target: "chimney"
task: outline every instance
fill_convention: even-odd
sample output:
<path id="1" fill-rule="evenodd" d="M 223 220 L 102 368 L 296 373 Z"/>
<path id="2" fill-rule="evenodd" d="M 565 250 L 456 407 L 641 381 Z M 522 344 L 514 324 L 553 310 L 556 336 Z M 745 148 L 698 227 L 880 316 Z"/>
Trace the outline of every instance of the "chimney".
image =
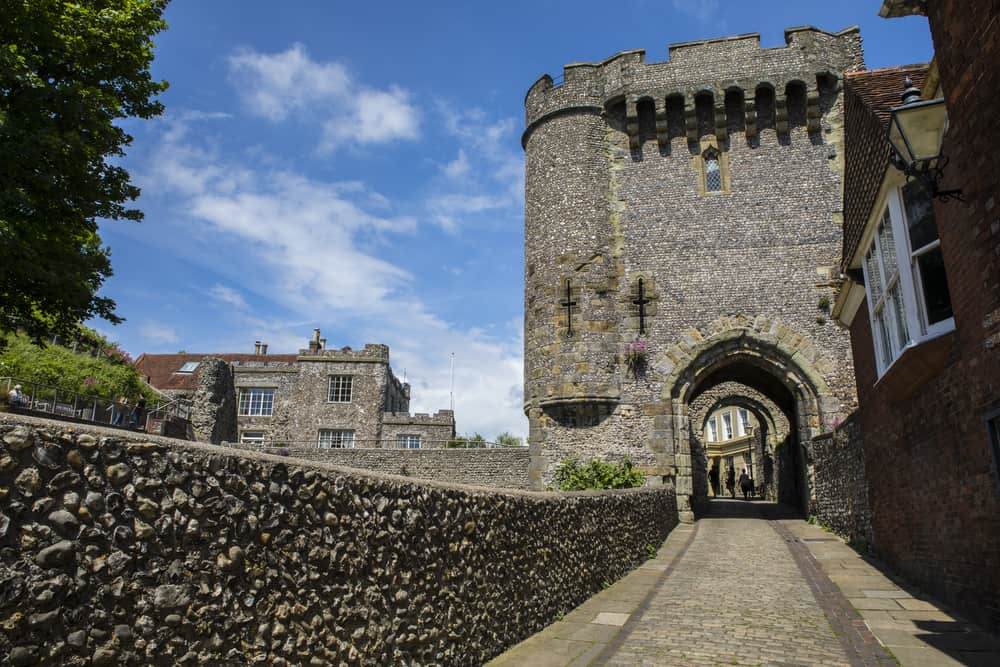
<path id="1" fill-rule="evenodd" d="M 267 343 L 262 343 L 261 346 L 261 355 L 267 355 L 268 345 Z"/>
<path id="2" fill-rule="evenodd" d="M 325 338 L 321 338 L 320 341 L 320 347 L 321 351 L 326 349 L 326 345 L 327 339 Z"/>
<path id="3" fill-rule="evenodd" d="M 259 341 L 255 341 L 255 349 L 254 354 L 259 356 L 260 352 L 261 346 L 261 341 L 257 340 Z"/>
<path id="4" fill-rule="evenodd" d="M 317 352 L 320 348 L 320 328 L 314 328 L 312 340 L 309 343 L 309 348 L 310 352 Z"/>

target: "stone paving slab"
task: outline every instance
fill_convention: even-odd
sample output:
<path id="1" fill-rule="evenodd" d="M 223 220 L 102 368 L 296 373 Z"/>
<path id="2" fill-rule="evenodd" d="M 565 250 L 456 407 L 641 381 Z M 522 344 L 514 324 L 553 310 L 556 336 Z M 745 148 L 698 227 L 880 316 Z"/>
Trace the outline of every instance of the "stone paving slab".
<path id="1" fill-rule="evenodd" d="M 947 611 L 851 550 L 842 540 L 800 520 L 774 516 L 774 505 L 726 500 L 693 526 L 683 524 L 673 531 L 653 559 L 567 614 L 564 618 L 487 663 L 495 667 L 581 667 L 597 665 L 668 667 L 734 665 L 821 666 L 901 664 L 905 667 L 964 665 L 968 667 L 1000 667 L 1000 640 Z"/>

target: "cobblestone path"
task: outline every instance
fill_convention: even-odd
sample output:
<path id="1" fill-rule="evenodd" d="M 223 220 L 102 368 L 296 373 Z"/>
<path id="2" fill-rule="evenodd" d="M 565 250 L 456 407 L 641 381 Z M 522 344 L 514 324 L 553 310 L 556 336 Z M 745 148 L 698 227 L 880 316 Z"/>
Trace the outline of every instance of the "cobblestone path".
<path id="1" fill-rule="evenodd" d="M 783 537 L 763 515 L 766 506 L 729 502 L 719 514 L 731 514 L 726 519 L 718 516 L 701 519 L 693 538 L 664 585 L 625 628 L 617 645 L 604 664 L 619 666 L 652 665 L 847 665 L 852 664 Z"/>

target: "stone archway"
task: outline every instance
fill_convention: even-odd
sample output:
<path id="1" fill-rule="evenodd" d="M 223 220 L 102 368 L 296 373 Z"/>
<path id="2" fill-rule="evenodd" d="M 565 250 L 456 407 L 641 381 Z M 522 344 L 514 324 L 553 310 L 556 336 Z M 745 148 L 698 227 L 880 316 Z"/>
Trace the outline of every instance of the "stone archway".
<path id="1" fill-rule="evenodd" d="M 752 414 L 761 428 L 754 434 L 753 477 L 764 490 L 768 499 L 776 499 L 777 493 L 774 456 L 778 447 L 783 444 L 790 431 L 789 420 L 783 411 L 767 396 L 753 387 L 734 381 L 725 381 L 703 392 L 693 399 L 689 407 L 689 433 L 692 462 L 692 478 L 693 494 L 696 498 L 708 496 L 709 485 L 706 475 L 708 464 L 706 453 L 708 446 L 704 439 L 705 424 L 711 414 L 718 409 L 732 406 L 744 408 Z"/>
<path id="2" fill-rule="evenodd" d="M 664 379 L 661 394 L 661 409 L 650 438 L 650 448 L 664 453 L 664 460 L 672 460 L 679 507 L 683 520 L 693 521 L 692 500 L 696 500 L 692 461 L 690 407 L 693 400 L 705 390 L 727 380 L 737 380 L 761 390 L 787 415 L 790 423 L 791 446 L 798 448 L 795 457 L 799 478 L 803 481 L 797 504 L 806 511 L 811 495 L 808 468 L 808 453 L 801 446 L 820 432 L 820 424 L 829 422 L 841 412 L 840 401 L 829 388 L 824 376 L 832 367 L 832 361 L 823 358 L 809 339 L 781 323 L 762 316 L 754 318 L 739 316 L 720 318 L 703 329 L 691 329 L 676 343 L 653 358 L 653 367 Z"/>

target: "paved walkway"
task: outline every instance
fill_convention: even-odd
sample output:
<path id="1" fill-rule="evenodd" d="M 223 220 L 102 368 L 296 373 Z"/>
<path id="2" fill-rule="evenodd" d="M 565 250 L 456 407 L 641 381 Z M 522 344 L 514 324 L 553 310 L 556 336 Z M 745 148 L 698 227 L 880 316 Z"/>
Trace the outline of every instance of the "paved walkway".
<path id="1" fill-rule="evenodd" d="M 692 526 L 678 526 L 653 559 L 540 632 L 493 660 L 490 667 L 678 666 L 751 665 L 896 665 L 920 667 L 935 665 L 1000 666 L 1000 641 L 947 613 L 882 572 L 834 536 L 799 519 L 777 504 L 713 499 L 706 516 Z"/>

